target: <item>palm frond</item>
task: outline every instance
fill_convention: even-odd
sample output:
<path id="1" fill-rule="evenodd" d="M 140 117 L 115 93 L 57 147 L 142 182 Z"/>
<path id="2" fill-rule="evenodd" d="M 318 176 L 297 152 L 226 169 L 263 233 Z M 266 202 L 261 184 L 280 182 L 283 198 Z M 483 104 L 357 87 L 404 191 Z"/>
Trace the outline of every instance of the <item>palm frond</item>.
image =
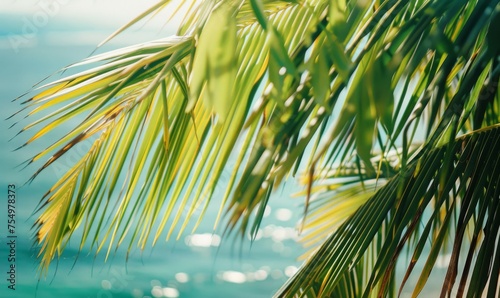
<path id="1" fill-rule="evenodd" d="M 313 290 L 317 296 L 329 297 L 342 286 L 342 279 L 365 258 L 370 245 L 379 245 L 369 279 L 364 280 L 363 289 L 355 295 L 369 296 L 375 289 L 378 297 L 387 295 L 388 284 L 394 276 L 395 262 L 402 251 L 407 245 L 413 253 L 410 265 L 400 288 L 402 289 L 416 262 L 426 256 L 422 254 L 424 244 L 430 240 L 431 249 L 413 292 L 414 297 L 422 290 L 441 250 L 446 234 L 454 232 L 454 241 L 451 259 L 443 286 L 442 295 L 450 295 L 456 280 L 457 272 L 464 272 L 458 286 L 459 292 L 464 291 L 468 278 L 468 272 L 472 268 L 471 283 L 468 289 L 468 295 L 481 294 L 484 290 L 496 292 L 498 269 L 493 266 L 498 253 L 496 247 L 498 240 L 498 224 L 497 220 L 500 178 L 498 152 L 500 144 L 500 130 L 499 125 L 458 138 L 453 143 L 430 151 L 409 163 L 407 169 L 393 177 L 337 228 L 280 291 L 278 297 L 302 296 L 302 294 Z M 464 270 L 458 270 L 461 246 L 468 247 L 469 255 Z M 459 215 L 459 222 L 454 225 L 451 221 L 455 208 Z M 467 241 L 465 236 L 467 229 L 473 229 L 472 242 Z M 471 259 L 476 247 L 480 247 L 476 259 Z M 478 240 L 490 231 L 497 234 Z M 408 241 L 412 238 L 417 238 L 418 242 Z M 425 227 L 422 231 L 417 230 L 419 226 Z"/>

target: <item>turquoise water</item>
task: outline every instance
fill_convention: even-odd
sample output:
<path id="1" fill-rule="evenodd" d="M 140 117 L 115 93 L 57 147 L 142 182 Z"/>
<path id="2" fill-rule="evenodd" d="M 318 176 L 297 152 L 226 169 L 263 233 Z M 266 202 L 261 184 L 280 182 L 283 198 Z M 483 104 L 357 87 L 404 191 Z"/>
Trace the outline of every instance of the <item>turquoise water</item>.
<path id="1" fill-rule="evenodd" d="M 47 170 L 31 184 L 23 185 L 37 167 L 30 167 L 21 170 L 20 164 L 48 144 L 47 140 L 13 152 L 28 137 L 23 134 L 9 141 L 27 122 L 17 116 L 15 120 L 1 121 L 0 165 L 2 165 L 0 190 L 2 194 L 0 218 L 0 297 L 210 297 L 270 297 L 300 264 L 296 259 L 304 250 L 292 239 L 297 236 L 293 227 L 298 218 L 290 209 L 297 209 L 299 201 L 286 199 L 290 191 L 283 191 L 276 194 L 262 226 L 261 238 L 251 245 L 249 240 L 233 242 L 232 238 L 220 239 L 217 232 L 212 236 L 212 227 L 217 208 L 210 209 L 203 224 L 190 239 L 186 234 L 179 241 L 161 242 L 152 249 L 134 251 L 129 261 L 125 262 L 125 248 L 118 250 L 105 264 L 102 253 L 95 258 L 94 251 L 78 251 L 79 238 L 75 238 L 66 249 L 60 259 L 54 261 L 48 277 L 37 280 L 37 249 L 33 247 L 31 227 L 37 216 L 32 214 L 40 197 L 56 180 L 59 174 L 56 170 Z M 4 120 L 21 107 L 18 101 L 11 104 L 11 100 L 28 90 L 33 84 L 62 67 L 86 57 L 95 47 L 103 33 L 95 30 L 95 38 L 89 30 L 84 33 L 90 40 L 97 39 L 94 44 L 76 44 L 64 41 L 64 36 L 69 38 L 75 29 L 64 27 L 64 32 L 55 40 L 49 28 L 40 33 L 28 44 L 15 50 L 9 44 L 8 34 L 17 28 L 9 20 L 18 21 L 15 17 L 4 16 L 0 20 L 0 49 L 1 65 L 0 72 L 2 109 L 1 116 Z M 16 185 L 16 278 L 15 291 L 8 289 L 7 277 L 9 248 L 6 244 L 7 226 L 7 191 L 9 183 Z M 12 129 L 8 127 L 20 120 Z"/>

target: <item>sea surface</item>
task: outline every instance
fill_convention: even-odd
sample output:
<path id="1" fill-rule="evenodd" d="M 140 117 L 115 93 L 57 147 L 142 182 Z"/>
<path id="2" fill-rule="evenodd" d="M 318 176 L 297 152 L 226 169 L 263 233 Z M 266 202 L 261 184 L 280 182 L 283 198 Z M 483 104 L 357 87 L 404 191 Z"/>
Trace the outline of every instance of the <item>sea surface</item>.
<path id="1" fill-rule="evenodd" d="M 27 99 L 29 95 L 13 102 L 11 101 L 31 89 L 33 85 L 50 75 L 48 80 L 60 78 L 61 74 L 55 74 L 59 69 L 89 56 L 97 44 L 113 30 L 68 23 L 59 23 L 55 20 L 36 31 L 27 31 L 26 16 L 0 14 L 0 98 L 1 102 L 0 191 L 2 195 L 0 211 L 0 297 L 236 297 L 270 297 L 288 277 L 292 275 L 300 264 L 297 258 L 305 251 L 296 241 L 297 233 L 294 227 L 298 219 L 300 200 L 289 198 L 290 187 L 280 189 L 274 196 L 266 213 L 258 239 L 252 243 L 248 238 L 241 241 L 230 237 L 222 239 L 219 230 L 213 231 L 214 219 L 218 211 L 217 198 L 206 215 L 206 219 L 193 235 L 185 234 L 177 241 L 161 241 L 153 248 L 148 248 L 144 251 L 134 250 L 129 260 L 125 261 L 126 247 L 120 249 L 104 263 L 104 254 L 95 255 L 95 251 L 78 251 L 79 240 L 76 236 L 59 259 L 53 261 L 49 274 L 39 279 L 38 270 L 37 248 L 34 244 L 32 226 L 38 215 L 33 213 L 40 198 L 60 176 L 58 169 L 49 169 L 31 183 L 25 184 L 37 166 L 23 167 L 23 163 L 55 139 L 46 139 L 15 151 L 29 136 L 29 131 L 13 138 L 28 121 L 19 116 L 3 121 L 22 108 L 21 101 Z M 7 238 L 7 200 L 8 185 L 15 185 L 16 193 L 15 234 L 16 238 Z M 127 38 L 121 39 L 100 52 L 120 46 L 159 37 L 158 32 L 133 30 Z M 8 266 L 15 263 L 8 261 L 10 249 L 7 243 L 12 239 L 16 241 L 15 261 L 16 275 L 15 290 L 8 289 Z"/>
<path id="2" fill-rule="evenodd" d="M 25 184 L 36 169 L 37 164 L 23 169 L 23 163 L 54 140 L 47 140 L 16 150 L 29 136 L 28 132 L 14 137 L 29 120 L 18 117 L 3 121 L 22 108 L 21 102 L 26 96 L 16 101 L 11 101 L 29 90 L 35 84 L 50 75 L 49 81 L 61 77 L 56 72 L 63 67 L 88 57 L 98 43 L 111 33 L 112 29 L 60 21 L 54 19 L 34 32 L 29 30 L 30 15 L 8 15 L 0 13 L 0 98 L 1 102 L 0 145 L 0 257 L 0 297 L 38 297 L 42 298 L 59 297 L 224 297 L 271 297 L 301 263 L 297 258 L 306 251 L 297 241 L 296 225 L 303 210 L 303 200 L 295 198 L 291 200 L 290 195 L 299 189 L 292 179 L 275 192 L 271 200 L 257 238 L 253 243 L 248 238 L 242 241 L 231 238 L 221 238 L 221 228 L 213 231 L 213 222 L 218 210 L 217 202 L 208 210 L 205 221 L 193 235 L 185 234 L 178 241 L 160 242 L 153 248 L 148 248 L 144 251 L 134 250 L 129 260 L 125 260 L 126 248 L 120 249 L 105 262 L 103 254 L 95 255 L 93 250 L 78 251 L 79 239 L 75 238 L 64 251 L 61 257 L 53 261 L 49 274 L 41 279 L 38 274 L 37 247 L 33 245 L 33 233 L 32 226 L 38 215 L 32 213 L 41 197 L 61 174 L 55 169 L 49 169 L 31 183 Z M 6 202 L 9 185 L 16 185 L 16 224 L 14 233 L 16 244 L 16 275 L 15 290 L 8 289 L 9 254 L 7 220 Z M 136 29 L 103 50 L 160 37 L 158 31 Z M 433 296 L 439 288 L 431 283 L 424 295 Z M 437 268 L 438 275 L 442 275 L 445 269 Z"/>

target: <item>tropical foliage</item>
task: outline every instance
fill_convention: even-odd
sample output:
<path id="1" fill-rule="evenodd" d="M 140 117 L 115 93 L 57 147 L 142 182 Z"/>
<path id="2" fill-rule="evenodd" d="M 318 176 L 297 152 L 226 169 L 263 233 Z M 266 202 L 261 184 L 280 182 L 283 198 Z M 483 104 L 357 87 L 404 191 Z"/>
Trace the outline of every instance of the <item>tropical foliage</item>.
<path id="1" fill-rule="evenodd" d="M 34 131 L 25 146 L 79 120 L 66 134 L 27 162 L 43 162 L 35 177 L 81 142 L 91 142 L 90 150 L 43 196 L 35 229 L 40 248 L 42 274 L 59 254 L 78 228 L 81 232 L 81 248 L 88 242 L 96 252 L 106 250 L 108 254 L 121 245 L 142 247 L 184 233 L 190 218 L 198 226 L 225 169 L 233 171 L 229 181 L 224 181 L 225 192 L 215 226 L 222 222 L 226 232 L 255 235 L 272 192 L 292 175 L 304 182 L 304 219 L 300 226 L 305 244 L 311 248 L 298 272 L 277 292 L 276 297 L 316 297 L 393 296 L 400 292 L 412 273 L 419 277 L 412 294 L 416 297 L 424 287 L 440 253 L 451 253 L 446 275 L 442 282 L 442 296 L 498 296 L 500 268 L 499 234 L 500 214 L 500 88 L 500 1 L 426 0 L 300 0 L 294 1 L 221 0 L 183 3 L 186 15 L 175 36 L 96 55 L 67 68 L 84 70 L 38 87 L 38 93 L 24 102 L 31 123 L 21 131 Z M 174 9 L 168 1 L 161 1 L 115 33 L 111 38 L 140 20 L 164 9 Z M 410 255 L 403 278 L 395 278 L 395 265 L 403 253 Z M 417 260 L 425 263 L 422 270 L 414 273 Z M 187 209 L 186 220 L 177 211 Z M 194 219 L 197 207 L 204 211 Z"/>

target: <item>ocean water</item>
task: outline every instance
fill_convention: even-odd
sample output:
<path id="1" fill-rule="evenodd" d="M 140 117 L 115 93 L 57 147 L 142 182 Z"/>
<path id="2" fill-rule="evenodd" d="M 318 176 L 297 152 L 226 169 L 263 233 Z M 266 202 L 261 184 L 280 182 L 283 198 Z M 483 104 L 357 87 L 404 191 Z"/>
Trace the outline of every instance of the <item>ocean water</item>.
<path id="1" fill-rule="evenodd" d="M 289 187 L 277 192 L 267 211 L 259 238 L 252 244 L 247 238 L 242 242 L 233 238 L 221 239 L 218 230 L 213 234 L 213 220 L 218 210 L 216 204 L 208 212 L 205 220 L 194 235 L 184 234 L 179 241 L 160 242 L 153 248 L 148 248 L 144 251 L 134 250 L 127 263 L 125 259 L 126 247 L 120 249 L 104 263 L 104 254 L 95 255 L 93 250 L 78 251 L 79 239 L 75 238 L 65 250 L 60 259 L 53 261 L 49 274 L 39 279 L 38 270 L 37 248 L 33 246 L 33 231 L 31 227 L 38 216 L 33 213 L 40 198 L 61 174 L 50 168 L 32 183 L 25 184 L 37 167 L 31 166 L 24 169 L 20 165 L 39 150 L 47 146 L 51 140 L 45 140 L 15 151 L 28 137 L 29 133 L 20 135 L 12 139 L 28 121 L 19 117 L 3 121 L 21 108 L 20 101 L 11 101 L 27 91 L 37 82 L 67 65 L 87 57 L 94 49 L 96 44 L 110 32 L 53 25 L 39 32 L 27 42 L 16 46 L 9 34 L 19 32 L 19 16 L 2 15 L 0 23 L 0 55 L 1 59 L 0 76 L 0 90 L 2 105 L 0 160 L 1 167 L 0 248 L 0 297 L 224 297 L 270 297 L 301 263 L 297 259 L 305 250 L 295 241 L 297 234 L 294 228 L 299 216 L 291 210 L 298 209 L 301 202 L 289 199 Z M 16 224 L 15 228 L 16 252 L 16 275 L 15 290 L 8 289 L 9 253 L 7 223 L 7 201 L 8 185 L 16 185 Z M 144 40 L 149 36 L 141 36 Z"/>
<path id="2" fill-rule="evenodd" d="M 290 210 L 299 208 L 299 200 L 288 200 L 289 191 L 278 192 L 270 206 L 262 227 L 262 237 L 252 244 L 248 239 L 234 246 L 232 238 L 220 239 L 218 232 L 212 235 L 213 220 L 218 208 L 210 208 L 205 221 L 193 236 L 185 235 L 178 241 L 163 242 L 142 252 L 135 250 L 127 263 L 125 257 L 126 248 L 120 249 L 104 264 L 103 253 L 95 257 L 93 250 L 78 252 L 79 238 L 72 241 L 59 260 L 55 260 L 47 277 L 39 280 L 37 273 L 37 249 L 33 247 L 33 231 L 31 227 L 37 216 L 32 214 L 41 197 L 58 177 L 58 173 L 50 169 L 30 184 L 24 185 L 36 167 L 23 168 L 18 165 L 49 144 L 47 142 L 34 144 L 13 152 L 27 138 L 22 134 L 10 141 L 26 122 L 22 120 L 10 129 L 15 120 L 2 121 L 0 155 L 1 172 L 0 177 L 2 194 L 0 218 L 0 297 L 184 297 L 270 297 L 301 263 L 296 259 L 304 250 L 294 240 L 296 233 L 293 227 L 299 217 Z M 21 108 L 20 103 L 10 101 L 28 90 L 32 85 L 61 67 L 85 57 L 91 52 L 92 46 L 65 46 L 61 44 L 41 43 L 35 46 L 27 47 L 16 53 L 9 49 L 1 49 L 2 66 L 0 70 L 2 110 L 3 120 Z M 16 291 L 9 290 L 7 279 L 8 262 L 6 197 L 9 184 L 16 185 Z"/>

